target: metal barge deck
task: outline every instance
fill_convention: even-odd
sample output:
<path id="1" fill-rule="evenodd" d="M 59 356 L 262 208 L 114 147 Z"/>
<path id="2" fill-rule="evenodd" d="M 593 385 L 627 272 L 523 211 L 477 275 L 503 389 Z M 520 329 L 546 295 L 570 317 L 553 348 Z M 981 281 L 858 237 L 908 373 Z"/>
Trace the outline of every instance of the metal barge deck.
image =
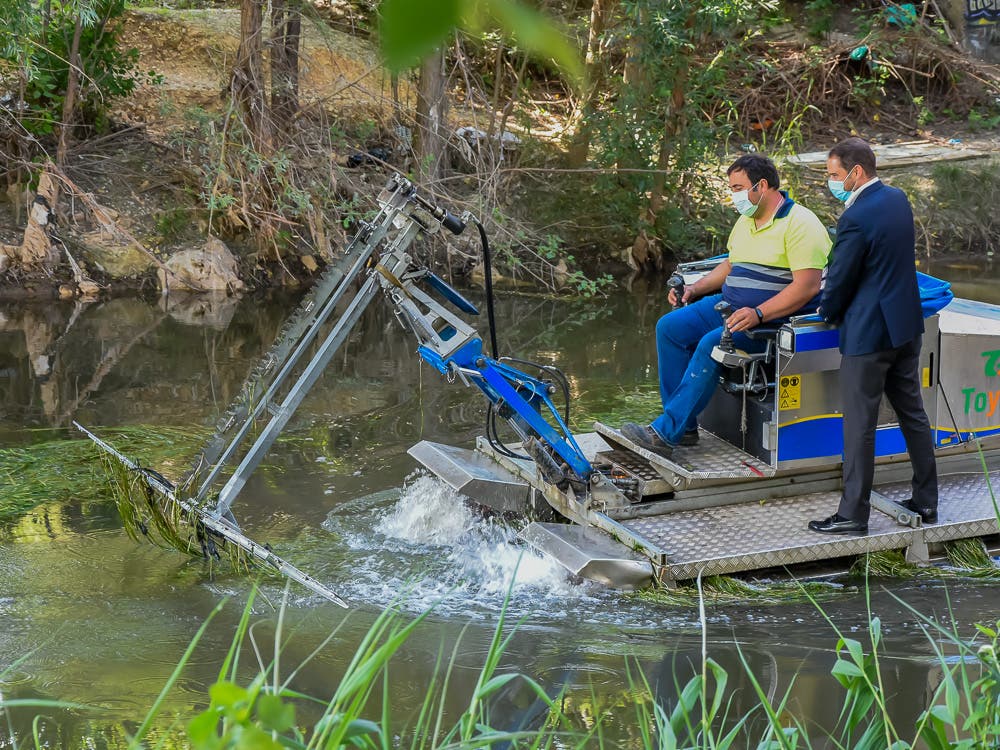
<path id="1" fill-rule="evenodd" d="M 672 462 L 594 432 L 575 436 L 591 461 L 614 459 L 649 481 L 644 491 L 663 490 L 662 499 L 596 512 L 599 528 L 540 521 L 529 524 L 521 534 L 531 545 L 558 560 L 573 573 L 623 588 L 641 587 L 655 581 L 667 585 L 704 576 L 787 568 L 829 560 L 848 568 L 854 557 L 869 552 L 903 549 L 909 562 L 928 563 L 938 544 L 958 539 L 988 537 L 1000 533 L 994 493 L 1000 489 L 1000 448 L 980 454 L 973 444 L 958 446 L 938 458 L 940 477 L 939 524 L 921 525 L 919 517 L 899 511 L 892 503 L 910 497 L 909 463 L 886 463 L 878 466 L 868 535 L 831 537 L 808 531 L 807 521 L 834 513 L 840 498 L 840 471 L 759 477 L 760 468 L 732 459 L 733 446 L 702 430 L 698 447 L 679 449 Z M 410 452 L 454 488 L 473 498 L 489 497 L 493 508 L 547 507 L 533 487 L 539 485 L 533 462 L 491 454 L 488 445 L 480 444 L 475 451 L 423 441 Z M 666 467 L 670 475 L 683 468 L 688 486 L 672 491 L 661 475 Z M 732 475 L 733 483 L 719 486 L 721 471 Z M 615 432 L 598 423 L 596 428 L 610 437 Z M 742 473 L 751 473 L 757 481 L 747 482 Z M 991 469 L 988 475 L 983 469 L 983 459 Z"/>

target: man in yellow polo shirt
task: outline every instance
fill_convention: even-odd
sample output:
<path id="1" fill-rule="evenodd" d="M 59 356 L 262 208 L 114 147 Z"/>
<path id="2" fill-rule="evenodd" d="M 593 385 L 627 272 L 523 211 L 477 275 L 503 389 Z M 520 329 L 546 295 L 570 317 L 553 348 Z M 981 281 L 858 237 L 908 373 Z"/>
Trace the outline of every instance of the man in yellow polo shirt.
<path id="1" fill-rule="evenodd" d="M 677 444 L 690 445 L 697 442 L 697 415 L 707 406 L 717 384 L 720 367 L 711 357 L 712 349 L 718 344 L 722 331 L 720 317 L 713 307 L 722 299 L 732 304 L 734 311 L 726 321 L 738 347 L 749 352 L 762 351 L 766 343 L 748 338 L 742 332 L 766 322 L 784 322 L 789 315 L 814 312 L 818 304 L 822 277 L 832 244 L 827 230 L 810 210 L 794 202 L 781 188 L 777 170 L 771 159 L 757 153 L 739 157 L 727 170 L 734 208 L 741 214 L 731 232 L 727 245 L 730 256 L 704 277 L 684 289 L 683 306 L 662 317 L 655 326 L 663 413 L 646 426 L 627 421 L 621 428 L 621 434 L 643 447 L 668 458 Z M 678 302 L 672 289 L 668 299 L 674 306 Z"/>

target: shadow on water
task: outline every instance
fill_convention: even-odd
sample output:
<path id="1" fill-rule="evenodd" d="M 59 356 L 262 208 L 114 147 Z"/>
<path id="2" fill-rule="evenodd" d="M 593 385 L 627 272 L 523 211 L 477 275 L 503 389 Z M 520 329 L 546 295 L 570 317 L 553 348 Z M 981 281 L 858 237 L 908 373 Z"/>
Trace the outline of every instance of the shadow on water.
<path id="1" fill-rule="evenodd" d="M 295 590 L 286 630 L 294 634 L 281 660 L 290 667 L 307 657 L 335 625 L 338 637 L 298 675 L 298 690 L 327 697 L 376 612 L 393 603 L 415 613 L 434 603 L 436 611 L 408 642 L 394 671 L 391 699 L 399 715 L 418 709 L 438 656 L 460 642 L 452 683 L 456 708 L 472 689 L 508 588 L 511 619 L 523 621 L 506 654 L 506 665 L 528 673 L 554 691 L 566 687 L 566 706 L 583 724 L 604 713 L 615 736 L 628 741 L 636 696 L 626 677 L 626 659 L 634 659 L 663 704 L 701 667 L 701 630 L 696 610 L 659 606 L 567 579 L 559 568 L 519 546 L 513 526 L 478 514 L 439 482 L 417 472 L 405 449 L 422 438 L 469 446 L 481 432 L 486 409 L 479 395 L 418 365 L 413 343 L 384 304 L 371 309 L 238 501 L 236 510 L 247 532 L 330 584 L 356 606 L 349 614 Z M 126 538 L 112 506 L 68 492 L 54 495 L 0 529 L 0 673 L 26 653 L 29 657 L 0 679 L 0 693 L 5 699 L 38 696 L 102 707 L 100 714 L 51 710 L 44 726 L 53 744 L 120 746 L 158 694 L 191 637 L 223 595 L 236 600 L 211 627 L 168 705 L 171 715 L 188 713 L 203 701 L 229 643 L 249 582 Z M 248 369 L 277 332 L 294 299 L 174 300 L 169 305 L 124 299 L 92 304 L 0 306 L 0 449 L 70 436 L 72 419 L 93 427 L 210 425 L 237 391 Z M 665 308 L 661 283 L 648 282 L 630 293 L 592 302 L 513 296 L 497 301 L 502 350 L 560 366 L 569 377 L 575 427 L 584 430 L 591 419 L 645 419 L 658 402 L 653 327 Z M 735 712 L 756 705 L 738 658 L 741 650 L 766 689 L 781 696 L 794 679 L 794 711 L 825 727 L 835 724 L 840 703 L 829 699 L 835 635 L 809 604 L 747 604 L 708 607 L 708 649 L 734 679 Z M 917 716 L 940 677 L 927 637 L 890 593 L 965 628 L 992 611 L 995 590 L 979 582 L 880 582 L 872 592 L 887 640 L 886 681 L 903 722 Z M 843 630 L 858 633 L 866 619 L 863 594 L 852 589 L 822 606 Z M 1000 285 L 968 269 L 931 269 L 955 282 L 957 294 L 1000 303 Z M 282 581 L 267 579 L 256 610 L 266 634 L 282 594 Z M 0 718 L 0 736 L 30 737 L 32 709 L 12 709 Z M 506 696 L 512 726 L 533 720 L 531 702 L 515 690 Z"/>

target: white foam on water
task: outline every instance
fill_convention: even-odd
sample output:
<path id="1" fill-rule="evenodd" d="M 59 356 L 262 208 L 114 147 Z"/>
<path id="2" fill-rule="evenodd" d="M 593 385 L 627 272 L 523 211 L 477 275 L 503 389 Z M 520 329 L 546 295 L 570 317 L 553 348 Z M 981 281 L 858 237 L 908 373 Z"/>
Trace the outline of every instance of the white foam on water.
<path id="1" fill-rule="evenodd" d="M 456 543 L 475 526 L 476 520 L 471 510 L 465 503 L 461 495 L 443 482 L 422 474 L 405 487 L 393 511 L 377 524 L 375 530 L 386 536 L 416 544 L 449 545 Z"/>
<path id="2" fill-rule="evenodd" d="M 437 478 L 424 474 L 410 476 L 391 508 L 381 503 L 362 512 L 356 506 L 351 514 L 350 530 L 342 528 L 347 519 L 331 517 L 325 525 L 330 531 L 339 528 L 356 552 L 378 550 L 383 554 L 368 557 L 363 564 L 357 558 L 353 585 L 366 600 L 384 602 L 405 590 L 406 605 L 418 609 L 436 602 L 438 610 L 474 616 L 499 609 L 509 591 L 511 609 L 544 609 L 547 615 L 557 618 L 566 614 L 566 605 L 594 595 L 594 586 L 570 582 L 568 574 L 556 561 L 543 557 L 518 539 L 516 530 L 498 520 L 483 517 L 469 505 L 468 500 Z"/>

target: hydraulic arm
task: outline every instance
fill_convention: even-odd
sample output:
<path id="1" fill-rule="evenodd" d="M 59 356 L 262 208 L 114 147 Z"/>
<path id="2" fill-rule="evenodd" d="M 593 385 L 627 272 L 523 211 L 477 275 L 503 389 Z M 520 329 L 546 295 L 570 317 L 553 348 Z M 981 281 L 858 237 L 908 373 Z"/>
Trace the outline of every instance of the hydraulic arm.
<path id="1" fill-rule="evenodd" d="M 397 319 L 416 337 L 421 358 L 447 377 L 478 387 L 491 403 L 487 433 L 496 450 L 518 456 L 495 437 L 495 416 L 510 424 L 544 480 L 580 501 L 597 489 L 605 498 L 620 494 L 587 460 L 552 400 L 557 390 L 554 381 L 524 373 L 510 362 L 486 355 L 481 337 L 457 313 L 478 314 L 477 308 L 435 274 L 415 264 L 407 249 L 420 233 L 433 234 L 443 227 L 456 235 L 464 231 L 472 216 L 456 217 L 419 194 L 412 182 L 395 174 L 378 197 L 379 211 L 372 220 L 363 223 L 342 257 L 327 269 L 246 379 L 238 395 L 218 422 L 214 433 L 202 448 L 187 476 L 175 487 L 156 472 L 142 468 L 81 427 L 95 443 L 130 470 L 141 473 L 146 492 L 178 507 L 205 551 L 206 534 L 242 548 L 252 559 L 263 561 L 328 598 L 344 603 L 325 587 L 243 535 L 231 511 L 231 505 L 373 299 L 381 292 L 392 302 Z M 563 375 L 551 367 L 524 363 L 538 368 L 539 373 L 561 381 Z"/>

